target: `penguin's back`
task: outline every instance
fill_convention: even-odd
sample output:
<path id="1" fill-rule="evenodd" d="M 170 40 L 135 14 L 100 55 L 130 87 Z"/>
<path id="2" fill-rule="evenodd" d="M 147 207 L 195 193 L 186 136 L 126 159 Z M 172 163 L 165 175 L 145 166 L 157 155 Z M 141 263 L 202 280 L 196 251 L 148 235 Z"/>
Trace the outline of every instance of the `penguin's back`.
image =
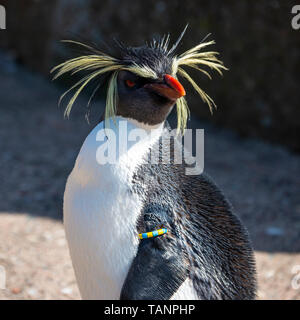
<path id="1" fill-rule="evenodd" d="M 165 250 L 171 252 L 175 246 L 180 247 L 180 259 L 184 260 L 185 268 L 188 268 L 187 279 L 178 292 L 178 297 L 183 297 L 185 291 L 187 299 L 193 299 L 197 295 L 199 299 L 254 299 L 256 287 L 254 257 L 248 234 L 229 203 L 215 183 L 206 174 L 196 175 L 186 175 L 186 164 L 176 164 L 172 161 L 168 164 L 148 164 L 140 167 L 134 178 L 137 192 L 143 188 L 142 193 L 147 195 L 146 203 L 151 203 L 153 207 L 165 208 L 163 216 L 164 227 L 171 231 L 165 237 L 165 242 L 160 245 L 165 246 Z M 156 144 L 153 148 L 160 148 L 162 154 L 170 153 L 170 160 L 175 158 L 171 155 L 175 153 L 173 146 L 163 142 Z M 143 230 L 146 224 L 142 222 L 138 226 L 138 230 Z M 166 136 L 167 141 L 171 140 Z"/>

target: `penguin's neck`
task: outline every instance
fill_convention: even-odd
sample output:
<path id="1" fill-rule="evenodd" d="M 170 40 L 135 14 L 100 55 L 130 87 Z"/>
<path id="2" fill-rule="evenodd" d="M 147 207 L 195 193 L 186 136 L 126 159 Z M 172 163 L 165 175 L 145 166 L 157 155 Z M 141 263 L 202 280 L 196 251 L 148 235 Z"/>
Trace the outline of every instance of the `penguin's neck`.
<path id="1" fill-rule="evenodd" d="M 159 138 L 162 134 L 164 129 L 164 123 L 154 126 L 149 126 L 132 119 L 119 116 L 101 122 L 93 129 L 86 139 L 77 158 L 74 170 L 79 181 L 83 185 L 99 178 L 98 176 L 101 171 L 103 176 L 108 176 L 108 173 L 122 176 L 126 171 L 126 179 L 129 179 L 128 174 L 132 174 L 138 165 L 143 164 L 145 157 L 153 145 Z"/>
<path id="2" fill-rule="evenodd" d="M 164 122 L 154 125 L 150 125 L 146 123 L 142 122 L 139 122 L 138 120 L 130 118 L 124 118 L 120 117 L 123 119 L 128 121 L 137 128 L 143 129 L 147 131 L 148 132 L 152 131 L 150 130 L 157 131 L 161 131 L 164 125 Z"/>
<path id="3" fill-rule="evenodd" d="M 115 152 L 112 156 L 112 160 L 115 160 L 116 164 L 120 165 L 124 164 L 133 168 L 140 163 L 145 155 L 162 134 L 164 127 L 164 123 L 153 126 L 139 122 L 133 119 L 132 119 L 119 116 L 114 119 L 110 119 L 100 124 L 98 129 L 100 133 L 102 128 L 107 140 L 102 143 L 106 143 L 108 148 L 110 148 L 112 153 Z M 99 160 L 102 161 L 101 156 L 106 157 L 98 152 Z M 97 137 L 104 137 L 101 134 Z M 105 163 L 105 159 L 103 159 L 102 163 Z"/>

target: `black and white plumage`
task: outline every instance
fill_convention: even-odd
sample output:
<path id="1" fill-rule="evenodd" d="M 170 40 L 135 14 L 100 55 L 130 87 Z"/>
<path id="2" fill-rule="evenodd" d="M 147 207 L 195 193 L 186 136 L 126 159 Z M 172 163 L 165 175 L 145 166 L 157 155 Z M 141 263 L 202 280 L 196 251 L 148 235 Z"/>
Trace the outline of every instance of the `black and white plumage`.
<path id="1" fill-rule="evenodd" d="M 186 116 L 185 104 L 177 102 L 183 98 L 184 91 L 176 76 L 180 59 L 175 54 L 175 46 L 168 50 L 168 37 L 160 42 L 138 48 L 121 48 L 122 57 L 112 58 L 114 63 L 108 66 L 103 64 L 104 58 L 99 59 L 97 68 L 107 68 L 108 72 L 112 72 L 108 92 L 106 116 L 92 131 L 84 142 L 67 182 L 64 199 L 64 220 L 70 252 L 78 284 L 83 298 L 94 299 L 253 299 L 255 295 L 255 270 L 252 250 L 247 233 L 218 187 L 204 174 L 194 176 L 186 175 L 186 164 L 164 163 L 152 164 L 149 156 L 155 152 L 173 157 L 180 148 L 176 148 L 169 138 L 170 132 L 165 120 L 175 104 L 182 117 Z M 109 127 L 117 138 L 117 146 L 122 140 L 119 135 L 120 127 L 125 125 L 129 136 L 132 129 L 143 128 L 146 133 L 140 140 L 129 142 L 127 148 L 118 151 L 114 164 L 107 163 L 100 165 L 96 158 L 99 147 L 103 149 L 109 140 L 99 140 L 99 131 Z M 211 53 L 206 55 L 192 49 L 182 56 L 188 65 L 196 67 L 197 61 L 219 70 L 222 63 Z M 74 70 L 90 70 L 94 68 L 85 57 L 79 65 L 77 60 L 62 64 L 58 69 L 59 75 Z M 170 230 L 166 235 L 140 241 L 136 234 L 162 228 Z M 87 76 L 76 93 L 75 98 L 87 83 Z M 208 96 L 198 87 L 203 97 L 210 101 Z M 187 73 L 183 70 L 180 74 L 189 80 Z M 94 75 L 101 76 L 103 72 L 94 71 Z M 179 127 L 186 123 L 181 119 L 178 123 Z M 74 98 L 68 106 L 70 111 Z M 199 50 L 206 46 L 198 45 Z"/>
<path id="2" fill-rule="evenodd" d="M 253 253 L 248 238 L 247 232 L 233 212 L 230 205 L 221 192 L 208 176 L 204 174 L 197 176 L 186 176 L 185 165 L 168 164 L 152 165 L 149 162 L 139 167 L 133 178 L 134 191 L 146 196 L 144 208 L 137 224 L 139 233 L 164 227 L 171 231 L 167 235 L 153 239 L 145 239 L 141 243 L 122 290 L 121 298 L 130 299 L 169 299 L 177 292 L 178 298 L 190 299 L 197 297 L 201 299 L 251 299 L 255 297 L 255 275 Z M 164 137 L 167 141 L 158 142 L 151 148 L 152 152 L 159 146 L 163 148 L 160 152 L 165 155 L 170 152 L 168 134 L 169 130 L 165 129 Z M 193 286 L 194 292 L 190 291 L 185 295 L 187 288 L 178 294 L 178 290 L 186 282 Z M 171 159 L 174 151 L 171 144 Z"/>

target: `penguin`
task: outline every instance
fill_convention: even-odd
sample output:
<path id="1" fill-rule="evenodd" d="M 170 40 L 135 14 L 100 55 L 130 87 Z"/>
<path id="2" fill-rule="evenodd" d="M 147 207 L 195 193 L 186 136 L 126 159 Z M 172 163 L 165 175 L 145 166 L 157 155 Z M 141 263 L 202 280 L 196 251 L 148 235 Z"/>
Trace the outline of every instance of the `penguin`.
<path id="1" fill-rule="evenodd" d="M 105 53 L 99 49 L 76 41 L 66 40 L 71 43 L 83 47 L 87 54 L 68 60 L 54 68 L 55 79 L 68 73 L 74 74 L 84 72 L 88 73 L 66 92 L 76 89 L 65 110 L 67 117 L 77 97 L 88 84 L 104 77 L 107 81 L 107 94 L 105 111 L 101 119 L 84 141 L 66 184 L 63 204 L 64 224 L 71 258 L 82 299 L 141 300 L 201 300 L 256 299 L 256 275 L 253 251 L 247 231 L 233 210 L 231 205 L 217 186 L 207 174 L 187 175 L 186 168 L 190 166 L 188 160 L 178 164 L 174 159 L 185 150 L 174 135 L 166 120 L 175 105 L 177 110 L 177 135 L 183 134 L 189 115 L 188 106 L 185 98 L 186 92 L 179 78 L 187 80 L 211 109 L 215 106 L 213 101 L 190 76 L 186 66 L 210 76 L 207 67 L 220 73 L 227 68 L 216 56 L 216 52 L 203 50 L 215 42 L 204 40 L 193 48 L 181 54 L 177 54 L 178 46 L 185 32 L 186 27 L 172 47 L 169 35 L 137 47 L 129 47 L 117 41 L 113 53 Z M 116 152 L 110 152 L 111 145 L 119 146 Z M 124 136 L 131 137 L 124 148 Z M 139 131 L 143 133 L 135 140 Z M 152 161 L 155 153 L 157 162 Z M 161 160 L 166 156 L 170 161 Z"/>

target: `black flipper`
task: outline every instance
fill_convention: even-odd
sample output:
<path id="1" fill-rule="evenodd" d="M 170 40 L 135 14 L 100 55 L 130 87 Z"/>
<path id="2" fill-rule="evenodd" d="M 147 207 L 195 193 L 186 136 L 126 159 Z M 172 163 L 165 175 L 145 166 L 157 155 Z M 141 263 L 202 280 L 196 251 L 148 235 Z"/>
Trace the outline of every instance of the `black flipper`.
<path id="1" fill-rule="evenodd" d="M 123 300 L 166 300 L 170 299 L 187 277 L 188 273 L 187 263 L 183 252 L 179 243 L 174 243 L 174 241 L 178 242 L 178 238 L 172 234 L 168 233 L 154 238 L 145 239 L 141 240 L 136 257 L 133 261 L 122 289 L 120 299 Z M 143 222 L 142 224 L 145 229 L 141 232 L 147 232 L 162 228 L 169 229 L 171 221 L 167 212 L 164 208 L 152 204 L 147 206 L 142 216 Z"/>

